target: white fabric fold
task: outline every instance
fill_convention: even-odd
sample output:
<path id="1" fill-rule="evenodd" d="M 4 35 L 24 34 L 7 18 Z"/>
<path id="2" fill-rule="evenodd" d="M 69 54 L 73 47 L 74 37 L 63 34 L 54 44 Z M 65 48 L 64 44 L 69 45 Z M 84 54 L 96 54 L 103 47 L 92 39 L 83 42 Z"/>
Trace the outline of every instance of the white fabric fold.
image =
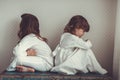
<path id="1" fill-rule="evenodd" d="M 90 41 L 91 40 L 84 41 L 83 39 L 76 36 L 72 34 L 68 33 L 64 33 L 61 37 L 60 44 L 58 44 L 56 48 L 53 52 L 53 54 L 55 57 L 55 67 L 53 67 L 51 71 L 54 72 L 66 73 L 67 74 L 72 75 L 78 72 L 79 71 L 84 72 L 82 73 L 86 73 L 90 71 L 91 72 L 97 72 L 101 74 L 106 74 L 107 72 L 106 70 L 102 68 L 100 64 L 99 64 L 92 51 L 90 48 L 92 47 L 92 45 Z"/>
<path id="2" fill-rule="evenodd" d="M 7 69 L 7 71 L 13 71 L 17 70 L 15 69 L 17 65 L 22 65 L 31 67 L 39 71 L 47 71 L 51 69 L 53 65 L 53 61 L 52 52 L 50 48 L 47 44 L 47 43 L 39 39 L 33 34 L 28 34 L 30 35 L 25 36 L 16 46 L 13 51 L 14 56 L 15 55 L 14 59 Z M 27 54 L 26 50 L 29 49 L 31 49 L 29 48 L 35 49 L 35 50 L 37 54 L 36 56 L 27 56 Z"/>

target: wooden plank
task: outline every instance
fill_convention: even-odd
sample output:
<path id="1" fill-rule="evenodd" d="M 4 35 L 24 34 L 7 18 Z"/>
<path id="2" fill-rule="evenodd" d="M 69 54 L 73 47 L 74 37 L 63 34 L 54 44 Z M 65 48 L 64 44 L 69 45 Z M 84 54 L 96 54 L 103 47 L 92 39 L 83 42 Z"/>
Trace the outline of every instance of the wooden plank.
<path id="1" fill-rule="evenodd" d="M 112 78 L 110 76 L 106 75 L 102 75 L 94 73 L 89 73 L 85 74 L 81 73 L 74 75 L 68 75 L 56 73 L 50 72 L 42 72 L 28 73 L 14 72 L 7 72 L 5 71 L 1 73 L 0 76 L 0 80 L 112 80 Z"/>

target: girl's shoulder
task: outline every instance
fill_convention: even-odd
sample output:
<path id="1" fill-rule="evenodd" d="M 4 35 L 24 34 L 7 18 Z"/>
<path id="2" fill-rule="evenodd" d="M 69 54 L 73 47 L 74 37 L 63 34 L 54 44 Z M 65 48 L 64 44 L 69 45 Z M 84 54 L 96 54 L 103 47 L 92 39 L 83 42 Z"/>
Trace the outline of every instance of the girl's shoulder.
<path id="1" fill-rule="evenodd" d="M 24 37 L 36 37 L 36 35 L 32 33 L 29 34 Z"/>
<path id="2" fill-rule="evenodd" d="M 71 35 L 73 34 L 69 33 L 66 32 L 61 35 L 63 36 L 73 36 Z"/>
<path id="3" fill-rule="evenodd" d="M 79 38 L 73 34 L 66 32 L 67 33 L 63 33 L 62 37 L 71 38 Z"/>
<path id="4" fill-rule="evenodd" d="M 23 37 L 22 41 L 25 40 L 29 40 L 37 37 L 36 36 L 36 35 L 32 33 L 30 34 L 29 34 L 24 37 Z"/>
<path id="5" fill-rule="evenodd" d="M 64 33 L 63 33 L 61 37 L 60 42 L 66 40 L 64 41 L 68 40 L 66 41 L 72 41 L 80 39 L 76 36 L 70 33 L 66 33 L 68 32 Z"/>

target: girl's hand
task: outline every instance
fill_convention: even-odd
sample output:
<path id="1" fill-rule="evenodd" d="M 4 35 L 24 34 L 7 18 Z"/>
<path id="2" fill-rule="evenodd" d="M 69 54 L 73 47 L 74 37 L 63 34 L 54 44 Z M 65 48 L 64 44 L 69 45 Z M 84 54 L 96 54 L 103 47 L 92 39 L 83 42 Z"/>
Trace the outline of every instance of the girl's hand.
<path id="1" fill-rule="evenodd" d="M 33 49 L 28 49 L 27 51 L 26 49 L 27 55 L 28 56 L 36 56 L 36 51 Z"/>

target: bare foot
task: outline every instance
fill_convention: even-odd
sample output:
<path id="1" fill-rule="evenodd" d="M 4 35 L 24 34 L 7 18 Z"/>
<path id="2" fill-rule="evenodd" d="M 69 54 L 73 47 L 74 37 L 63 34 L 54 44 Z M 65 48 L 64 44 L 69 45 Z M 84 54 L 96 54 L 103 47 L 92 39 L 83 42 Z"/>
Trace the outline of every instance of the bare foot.
<path id="1" fill-rule="evenodd" d="M 16 66 L 16 70 L 20 72 L 35 72 L 35 69 L 29 67 L 21 66 Z"/>

